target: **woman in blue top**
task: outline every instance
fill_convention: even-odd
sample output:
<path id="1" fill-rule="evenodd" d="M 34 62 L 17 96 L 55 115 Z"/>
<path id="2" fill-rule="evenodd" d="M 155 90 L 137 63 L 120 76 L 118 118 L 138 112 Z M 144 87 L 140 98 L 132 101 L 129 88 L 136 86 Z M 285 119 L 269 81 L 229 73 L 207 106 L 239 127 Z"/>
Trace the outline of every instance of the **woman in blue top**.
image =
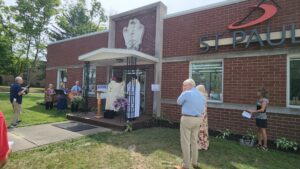
<path id="1" fill-rule="evenodd" d="M 258 139 L 258 143 L 257 147 L 262 149 L 263 150 L 267 150 L 267 134 L 266 130 L 267 126 L 267 114 L 266 112 L 269 101 L 267 98 L 268 96 L 268 92 L 263 88 L 262 88 L 258 90 L 257 94 L 259 98 L 258 99 L 256 103 L 257 110 L 249 110 L 247 111 L 251 113 L 252 117 L 253 115 L 256 119 L 256 125 L 258 128 L 258 134 L 257 132 Z"/>

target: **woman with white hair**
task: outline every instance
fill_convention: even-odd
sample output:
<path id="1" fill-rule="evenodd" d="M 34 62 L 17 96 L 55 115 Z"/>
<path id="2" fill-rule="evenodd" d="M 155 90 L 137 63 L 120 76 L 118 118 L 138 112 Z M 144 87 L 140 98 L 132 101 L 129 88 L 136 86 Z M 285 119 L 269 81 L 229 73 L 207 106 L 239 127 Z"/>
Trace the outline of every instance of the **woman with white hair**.
<path id="1" fill-rule="evenodd" d="M 208 121 L 207 110 L 207 106 L 206 104 L 204 114 L 202 115 L 201 122 L 202 120 L 200 127 L 198 138 L 199 138 L 198 143 L 198 149 L 200 149 L 207 150 L 209 146 L 208 133 Z M 204 85 L 198 85 L 196 88 L 197 90 L 205 96 L 207 97 L 207 93 Z"/>

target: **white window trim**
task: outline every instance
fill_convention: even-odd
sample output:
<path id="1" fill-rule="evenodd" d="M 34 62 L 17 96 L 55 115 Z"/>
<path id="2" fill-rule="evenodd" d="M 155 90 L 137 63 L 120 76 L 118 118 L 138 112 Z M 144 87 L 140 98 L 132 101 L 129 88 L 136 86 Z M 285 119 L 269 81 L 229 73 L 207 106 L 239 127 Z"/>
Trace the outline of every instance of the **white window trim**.
<path id="1" fill-rule="evenodd" d="M 286 92 L 286 106 L 289 108 L 295 108 L 299 109 L 300 107 L 300 106 L 290 105 L 290 61 L 293 59 L 300 59 L 300 53 L 296 53 L 298 54 L 291 54 L 287 55 L 287 75 L 286 82 L 287 80 L 286 89 L 287 89 Z"/>
<path id="2" fill-rule="evenodd" d="M 224 60 L 222 59 L 216 59 L 212 60 L 200 60 L 190 61 L 189 66 L 189 78 L 192 78 L 192 64 L 197 63 L 201 63 L 216 62 L 222 62 L 222 96 L 220 101 L 214 100 L 209 100 L 208 98 L 207 102 L 212 103 L 223 103 L 224 91 Z"/>
<path id="3" fill-rule="evenodd" d="M 61 68 L 57 69 L 57 71 L 56 82 L 57 80 L 56 85 L 57 83 L 56 88 L 57 89 L 61 88 L 60 87 L 60 81 L 59 83 L 60 73 L 62 71 L 66 71 L 67 73 L 67 68 Z"/>

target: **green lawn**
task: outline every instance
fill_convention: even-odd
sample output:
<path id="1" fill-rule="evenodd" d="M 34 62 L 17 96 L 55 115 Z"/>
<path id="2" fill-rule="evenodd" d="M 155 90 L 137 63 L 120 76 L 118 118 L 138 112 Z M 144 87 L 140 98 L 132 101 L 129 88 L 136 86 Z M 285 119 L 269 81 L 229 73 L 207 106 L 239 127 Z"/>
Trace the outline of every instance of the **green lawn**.
<path id="1" fill-rule="evenodd" d="M 43 169 L 47 168 L 68 169 L 155 169 L 166 169 L 171 168 L 182 161 L 179 140 L 179 130 L 162 128 L 151 128 L 138 130 L 131 133 L 119 134 L 107 133 L 103 133 L 79 139 L 50 145 L 38 148 L 32 150 L 14 153 L 5 169 Z M 250 148 L 241 146 L 236 142 L 217 139 L 210 137 L 210 147 L 208 151 L 200 151 L 199 157 L 200 165 L 203 169 L 212 169 L 216 168 L 229 169 L 294 169 L 300 166 L 300 156 L 295 154 L 290 154 L 271 150 L 267 152 L 260 151 L 254 148 Z M 128 151 L 128 146 L 136 144 L 136 151 L 132 152 Z"/>
<path id="2" fill-rule="evenodd" d="M 55 122 L 58 122 L 66 120 L 65 116 L 66 112 L 59 112 L 55 109 L 51 111 L 46 111 L 44 107 L 44 106 L 37 104 L 37 102 L 41 102 L 44 98 L 44 94 L 40 93 L 30 93 L 30 94 L 23 96 L 22 111 L 21 117 L 22 123 L 17 127 L 26 126 L 40 124 Z M 9 100 L 9 93 L 0 93 L 0 111 L 4 114 L 7 124 L 8 125 L 9 125 L 13 117 L 13 113 L 12 106 Z"/>
<path id="3" fill-rule="evenodd" d="M 30 93 L 43 93 L 44 89 L 45 88 L 38 88 L 32 87 L 29 89 Z M 10 90 L 10 86 L 0 86 L 0 92 L 9 92 Z"/>

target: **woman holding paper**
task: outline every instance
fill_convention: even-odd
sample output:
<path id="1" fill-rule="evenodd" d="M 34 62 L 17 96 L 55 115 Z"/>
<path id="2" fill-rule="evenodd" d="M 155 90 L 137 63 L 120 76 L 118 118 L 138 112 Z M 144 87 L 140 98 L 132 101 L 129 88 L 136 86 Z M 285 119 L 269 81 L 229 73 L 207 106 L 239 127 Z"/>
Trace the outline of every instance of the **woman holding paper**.
<path id="1" fill-rule="evenodd" d="M 1 111 L 0 114 L 0 168 L 2 168 L 6 163 L 9 155 L 11 151 L 9 146 L 8 143 L 7 132 L 7 128 L 4 117 Z"/>
<path id="2" fill-rule="evenodd" d="M 209 146 L 208 133 L 208 123 L 207 110 L 207 106 L 206 104 L 204 113 L 201 118 L 202 123 L 201 123 L 199 132 L 198 137 L 198 149 L 200 149 L 207 150 Z M 201 93 L 206 97 L 207 97 L 207 93 L 204 85 L 199 85 L 195 88 Z"/>
<path id="3" fill-rule="evenodd" d="M 247 111 L 251 113 L 251 116 L 254 116 L 256 119 L 256 125 L 258 128 L 258 134 L 257 132 L 258 139 L 258 143 L 257 147 L 267 151 L 267 134 L 266 130 L 267 126 L 267 116 L 266 112 L 269 101 L 267 98 L 268 93 L 267 92 L 264 88 L 262 88 L 258 90 L 257 94 L 259 98 L 256 103 L 257 109 L 255 110 L 249 110 Z"/>

